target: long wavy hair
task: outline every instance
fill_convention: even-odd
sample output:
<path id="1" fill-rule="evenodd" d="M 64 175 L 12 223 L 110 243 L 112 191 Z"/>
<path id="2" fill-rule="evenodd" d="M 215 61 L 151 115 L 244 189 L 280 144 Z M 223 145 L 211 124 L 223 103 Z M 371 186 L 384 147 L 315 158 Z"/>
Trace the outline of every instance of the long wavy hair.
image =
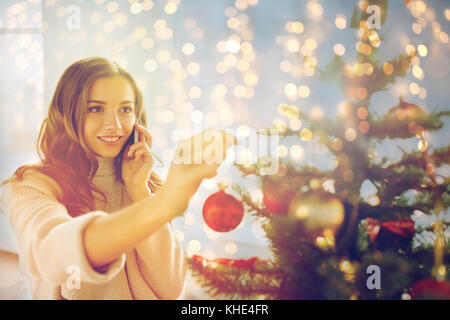
<path id="1" fill-rule="evenodd" d="M 97 79 L 104 77 L 120 76 L 128 80 L 134 91 L 135 97 L 135 110 L 138 123 L 147 126 L 146 116 L 142 94 L 132 76 L 115 62 L 99 57 L 92 57 L 77 61 L 68 67 L 64 72 L 58 82 L 49 107 L 48 115 L 42 123 L 38 137 L 37 150 L 41 163 L 33 165 L 25 165 L 18 168 L 10 179 L 5 180 L 2 184 L 23 179 L 26 170 L 36 170 L 50 177 L 57 182 L 63 194 L 57 199 L 67 208 L 70 215 L 75 217 L 96 209 L 94 199 L 107 202 L 106 195 L 91 182 L 98 168 L 98 162 L 95 155 L 88 147 L 83 136 L 83 125 L 87 110 L 88 90 Z M 117 180 L 123 183 L 122 174 L 122 159 L 124 151 L 128 145 L 133 143 L 133 133 L 126 142 L 118 156 L 114 160 L 114 166 Z M 148 184 L 152 194 L 162 187 L 163 181 L 156 173 L 152 172 Z M 99 194 L 102 198 L 95 197 L 94 193 Z"/>

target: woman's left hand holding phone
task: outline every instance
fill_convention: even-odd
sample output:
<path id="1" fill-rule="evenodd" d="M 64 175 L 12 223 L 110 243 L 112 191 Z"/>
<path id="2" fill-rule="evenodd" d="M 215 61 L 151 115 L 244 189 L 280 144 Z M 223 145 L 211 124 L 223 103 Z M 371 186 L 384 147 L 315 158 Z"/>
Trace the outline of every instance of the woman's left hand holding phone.
<path id="1" fill-rule="evenodd" d="M 145 197 L 150 195 L 150 190 L 147 184 L 151 174 L 154 161 L 152 154 L 150 150 L 152 145 L 152 137 L 149 131 L 143 125 L 135 124 L 134 134 L 139 136 L 138 142 L 128 146 L 124 151 L 122 163 L 122 177 L 129 195 L 134 202 L 138 201 Z"/>

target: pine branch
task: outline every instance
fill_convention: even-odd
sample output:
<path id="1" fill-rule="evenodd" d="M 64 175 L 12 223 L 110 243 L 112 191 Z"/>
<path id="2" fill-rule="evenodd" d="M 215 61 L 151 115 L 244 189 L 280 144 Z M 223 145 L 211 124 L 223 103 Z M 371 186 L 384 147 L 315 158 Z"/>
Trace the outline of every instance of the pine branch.
<path id="1" fill-rule="evenodd" d="M 441 117 L 446 115 L 445 111 L 437 114 L 419 114 L 414 119 L 408 118 L 402 119 L 398 119 L 393 112 L 392 112 L 385 115 L 378 120 L 373 122 L 370 131 L 370 136 L 379 139 L 384 139 L 389 138 L 394 139 L 398 138 L 407 139 L 415 136 L 417 134 L 412 129 L 411 125 L 412 121 L 416 125 L 428 131 L 437 131 L 443 127 L 443 123 Z"/>
<path id="2" fill-rule="evenodd" d="M 412 57 L 405 54 L 401 54 L 393 59 L 386 62 L 382 65 L 375 64 L 372 76 L 366 78 L 363 84 L 367 86 L 368 92 L 371 92 L 373 94 L 377 92 L 382 91 L 388 90 L 388 84 L 395 83 L 397 77 L 404 77 L 410 65 Z M 392 73 L 386 74 L 384 66 L 391 65 L 392 67 Z"/>
<path id="3" fill-rule="evenodd" d="M 271 214 L 267 209 L 263 207 L 261 203 L 255 203 L 252 198 L 250 194 L 246 188 L 236 184 L 232 184 L 232 189 L 239 193 L 246 207 L 246 212 L 252 213 L 258 217 L 269 217 L 272 215 Z"/>
<path id="4" fill-rule="evenodd" d="M 392 202 L 396 196 L 402 195 L 405 191 L 411 190 L 422 184 L 424 177 L 424 173 L 422 169 L 417 169 L 405 167 L 401 167 L 397 169 L 399 170 L 393 169 L 390 170 L 381 168 L 374 168 L 370 169 L 370 178 L 377 182 L 382 186 L 379 190 L 379 196 L 382 202 L 383 203 L 388 204 Z"/>
<path id="5" fill-rule="evenodd" d="M 427 182 L 427 176 L 426 169 L 429 162 L 422 152 L 417 152 L 408 153 L 402 150 L 403 155 L 401 160 L 384 168 L 381 166 L 372 167 L 368 169 L 368 177 L 381 186 L 380 196 L 386 204 L 392 202 L 394 198 L 409 190 L 416 190 L 422 192 L 438 192 L 442 195 L 446 190 L 448 182 L 444 182 L 439 186 L 434 186 L 430 184 L 431 180 Z M 450 160 L 450 147 L 445 147 L 434 151 L 429 157 L 434 161 L 434 167 L 439 167 L 443 164 L 447 164 Z"/>
<path id="6" fill-rule="evenodd" d="M 450 164 L 450 146 L 448 146 L 438 149 L 436 149 L 430 156 L 430 157 L 435 163 L 437 167 L 441 166 L 443 164 Z"/>
<path id="7" fill-rule="evenodd" d="M 364 219 L 370 217 L 377 219 L 381 221 L 389 221 L 396 220 L 400 218 L 410 217 L 414 210 L 419 208 L 413 206 L 391 205 L 384 205 L 372 206 L 364 202 L 360 202 L 359 207 L 359 220 Z"/>
<path id="8" fill-rule="evenodd" d="M 202 263 L 195 259 L 190 259 L 189 264 L 192 271 L 199 281 L 201 286 L 206 288 L 207 292 L 213 296 L 220 297 L 246 299 L 255 299 L 259 296 L 263 295 L 265 299 L 273 299 L 278 291 L 280 281 L 280 273 L 272 264 L 266 261 L 258 261 L 250 267 L 245 268 L 239 267 L 225 266 L 214 262 L 214 260 L 210 261 L 203 259 L 206 263 Z"/>
<path id="9" fill-rule="evenodd" d="M 258 164 L 245 165 L 243 164 L 237 164 L 235 165 L 240 171 L 244 176 L 251 175 L 255 175 L 263 177 L 270 177 L 270 179 L 283 179 L 287 177 L 293 179 L 298 178 L 302 178 L 303 181 L 308 181 L 312 179 L 329 179 L 333 178 L 333 171 L 321 171 L 314 167 L 309 166 L 305 165 L 296 165 L 291 162 L 293 161 L 280 161 L 280 166 L 283 165 L 286 171 L 282 176 L 276 175 L 278 174 L 272 175 L 261 176 L 259 172 L 261 166 Z"/>

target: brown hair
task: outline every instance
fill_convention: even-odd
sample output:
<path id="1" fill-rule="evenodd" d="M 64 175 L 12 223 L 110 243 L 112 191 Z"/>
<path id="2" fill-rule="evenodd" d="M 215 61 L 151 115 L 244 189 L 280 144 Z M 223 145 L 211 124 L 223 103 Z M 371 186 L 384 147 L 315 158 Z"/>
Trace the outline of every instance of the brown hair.
<path id="1" fill-rule="evenodd" d="M 57 199 L 67 208 L 70 215 L 74 217 L 95 209 L 94 204 L 94 191 L 103 197 L 102 201 L 106 203 L 106 195 L 94 185 L 91 181 L 98 168 L 98 162 L 94 154 L 88 147 L 84 139 L 82 130 L 87 108 L 88 90 L 96 79 L 104 77 L 120 76 L 128 80 L 134 91 L 136 116 L 138 123 L 146 126 L 146 115 L 142 95 L 132 76 L 115 62 L 99 57 L 93 57 L 80 60 L 69 66 L 64 72 L 58 82 L 49 107 L 48 115 L 43 122 L 40 129 L 37 146 L 37 151 L 42 164 L 34 165 L 25 165 L 18 168 L 10 179 L 5 180 L 2 184 L 17 180 L 21 181 L 26 170 L 32 169 L 47 175 L 55 180 L 59 185 L 62 191 L 62 197 Z M 123 182 L 121 171 L 121 162 L 124 151 L 128 145 L 133 143 L 131 135 L 114 161 L 116 180 Z M 163 182 L 157 174 L 152 171 L 148 184 L 151 191 L 155 192 L 162 186 Z"/>

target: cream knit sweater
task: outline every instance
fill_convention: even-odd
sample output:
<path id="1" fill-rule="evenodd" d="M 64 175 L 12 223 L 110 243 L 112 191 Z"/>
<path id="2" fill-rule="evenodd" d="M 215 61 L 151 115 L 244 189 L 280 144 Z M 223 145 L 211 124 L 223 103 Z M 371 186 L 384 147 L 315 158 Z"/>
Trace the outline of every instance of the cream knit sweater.
<path id="1" fill-rule="evenodd" d="M 140 243 L 136 248 L 125 253 L 118 259 L 101 270 L 93 269 L 87 259 L 83 244 L 83 233 L 87 224 L 97 216 L 110 214 L 131 203 L 124 185 L 115 181 L 114 170 L 112 159 L 99 158 L 99 168 L 93 180 L 94 184 L 106 193 L 108 202 L 104 207 L 100 201 L 96 203 L 96 210 L 74 218 L 69 215 L 66 208 L 58 202 L 56 196 L 60 190 L 55 181 L 47 176 L 30 170 L 26 172 L 21 182 L 8 183 L 2 187 L 1 205 L 8 216 L 18 244 L 21 267 L 30 281 L 31 295 L 33 299 L 174 299 L 181 298 L 189 275 L 182 246 L 174 236 L 170 222 Z M 79 274 L 79 289 L 76 278 Z"/>

